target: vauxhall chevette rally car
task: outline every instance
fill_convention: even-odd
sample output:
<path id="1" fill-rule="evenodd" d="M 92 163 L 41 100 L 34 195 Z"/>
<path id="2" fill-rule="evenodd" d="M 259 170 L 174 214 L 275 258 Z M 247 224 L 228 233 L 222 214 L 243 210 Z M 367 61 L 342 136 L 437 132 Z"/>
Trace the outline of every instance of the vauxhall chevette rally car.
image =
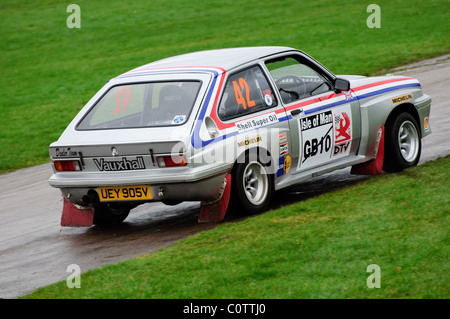
<path id="1" fill-rule="evenodd" d="M 65 226 L 81 226 L 122 222 L 133 208 L 145 202 L 160 201 L 170 205 L 186 201 L 201 201 L 199 221 L 215 221 L 223 219 L 226 210 L 230 207 L 252 213 L 264 211 L 274 192 L 318 175 L 351 166 L 351 172 L 357 174 L 377 174 L 401 170 L 418 164 L 421 152 L 421 139 L 431 133 L 429 122 L 431 98 L 423 93 L 419 82 L 414 78 L 390 75 L 375 77 L 335 75 L 309 55 L 290 47 L 244 47 L 197 52 L 173 57 L 147 64 L 113 78 L 87 103 L 49 150 L 54 172 L 49 181 L 50 185 L 61 190 L 64 202 L 61 224 Z"/>

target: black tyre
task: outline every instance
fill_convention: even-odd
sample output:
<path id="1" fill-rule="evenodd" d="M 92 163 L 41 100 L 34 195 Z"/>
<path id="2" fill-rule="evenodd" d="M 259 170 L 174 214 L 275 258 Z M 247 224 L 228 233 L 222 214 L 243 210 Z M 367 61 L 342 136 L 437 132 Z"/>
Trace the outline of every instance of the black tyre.
<path id="1" fill-rule="evenodd" d="M 396 172 L 417 165 L 419 161 L 421 153 L 421 139 L 419 131 L 419 127 L 416 120 L 410 113 L 405 112 L 400 114 L 391 121 L 386 124 L 385 141 L 385 149 L 383 169 L 388 172 Z"/>
<path id="2" fill-rule="evenodd" d="M 130 206 L 111 203 L 106 204 L 99 204 L 95 206 L 94 217 L 93 224 L 97 225 L 101 225 L 118 224 L 123 222 L 128 216 L 131 209 Z"/>
<path id="3" fill-rule="evenodd" d="M 234 171 L 232 179 L 232 186 L 231 195 L 233 203 L 233 210 L 239 210 L 249 214 L 254 214 L 264 211 L 267 207 L 271 199 L 273 192 L 273 175 L 269 173 L 267 166 L 263 165 L 259 160 L 248 160 L 248 157 L 245 163 L 238 163 Z"/>

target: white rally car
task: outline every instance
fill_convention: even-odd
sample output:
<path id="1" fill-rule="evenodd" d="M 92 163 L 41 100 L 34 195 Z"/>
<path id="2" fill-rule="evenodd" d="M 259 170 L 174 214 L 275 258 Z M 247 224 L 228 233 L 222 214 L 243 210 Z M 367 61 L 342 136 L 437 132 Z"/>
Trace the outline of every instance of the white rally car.
<path id="1" fill-rule="evenodd" d="M 133 208 L 142 203 L 156 201 L 173 204 L 185 201 L 202 201 L 199 221 L 215 221 L 223 218 L 227 207 L 258 213 L 266 208 L 273 192 L 327 172 L 351 166 L 354 174 L 378 174 L 382 171 L 397 171 L 417 164 L 421 153 L 421 139 L 432 132 L 428 122 L 432 98 L 422 93 L 420 83 L 414 78 L 395 76 L 372 77 L 335 75 L 307 54 L 289 47 L 246 47 L 197 52 L 168 58 L 139 67 L 110 80 L 85 106 L 73 120 L 58 140 L 50 145 L 50 154 L 54 170 L 49 182 L 51 186 L 59 188 L 64 198 L 62 226 L 74 226 L 122 222 Z M 228 206 L 229 200 L 236 205 Z"/>

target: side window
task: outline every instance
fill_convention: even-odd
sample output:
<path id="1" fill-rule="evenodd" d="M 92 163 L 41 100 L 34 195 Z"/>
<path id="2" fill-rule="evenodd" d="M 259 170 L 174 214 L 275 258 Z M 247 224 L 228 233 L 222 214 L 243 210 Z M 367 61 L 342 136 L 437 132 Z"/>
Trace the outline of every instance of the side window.
<path id="1" fill-rule="evenodd" d="M 274 80 L 284 103 L 289 103 L 331 90 L 331 86 L 325 78 L 309 66 L 302 63 L 293 57 L 287 57 L 279 59 L 266 61 L 266 65 Z"/>
<path id="2" fill-rule="evenodd" d="M 226 120 L 276 106 L 278 104 L 273 91 L 259 66 L 255 66 L 239 72 L 230 76 L 226 83 L 224 92 L 219 105 L 218 113 L 221 120 Z"/>

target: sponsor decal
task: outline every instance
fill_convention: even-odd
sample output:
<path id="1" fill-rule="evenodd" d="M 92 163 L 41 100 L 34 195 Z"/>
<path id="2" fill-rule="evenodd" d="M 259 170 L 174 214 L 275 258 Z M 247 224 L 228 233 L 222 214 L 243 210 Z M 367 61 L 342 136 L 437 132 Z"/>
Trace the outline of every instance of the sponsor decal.
<path id="1" fill-rule="evenodd" d="M 392 99 L 392 103 L 395 104 L 409 100 L 413 99 L 411 94 L 406 94 L 401 96 L 400 96 Z"/>
<path id="2" fill-rule="evenodd" d="M 249 145 L 258 143 L 262 141 L 262 137 L 261 136 L 257 136 L 257 137 L 250 138 L 242 141 L 237 142 L 238 147 L 242 147 L 247 146 Z"/>
<path id="3" fill-rule="evenodd" d="M 281 144 L 287 142 L 287 136 L 286 132 L 279 134 L 279 143 Z"/>
<path id="4" fill-rule="evenodd" d="M 335 156 L 346 153 L 351 149 L 349 148 L 351 143 L 349 140 L 348 142 L 346 142 L 334 145 L 333 157 L 334 156 Z"/>
<path id="5" fill-rule="evenodd" d="M 329 128 L 329 129 L 322 137 L 318 138 L 314 138 L 310 140 L 306 140 L 304 144 L 304 157 L 303 162 L 304 162 L 310 157 L 316 156 L 318 154 L 328 153 L 330 150 L 332 141 L 330 132 L 331 134 L 332 127 Z"/>
<path id="6" fill-rule="evenodd" d="M 301 144 L 302 155 L 298 165 L 304 168 L 314 167 L 330 161 L 342 156 L 347 156 L 350 152 L 352 136 L 351 123 L 351 109 L 349 105 L 344 106 L 320 113 L 299 119 L 299 123 L 301 132 Z"/>
<path id="7" fill-rule="evenodd" d="M 75 157 L 79 156 L 79 153 L 80 152 L 71 150 L 71 148 L 67 148 L 59 149 L 61 148 L 56 148 L 55 153 L 56 153 L 56 157 Z"/>
<path id="8" fill-rule="evenodd" d="M 278 167 L 276 177 L 280 177 L 284 175 L 284 163 L 285 157 L 283 156 L 284 157 L 279 157 L 278 162 Z"/>
<path id="9" fill-rule="evenodd" d="M 264 99 L 264 100 L 267 106 L 271 106 L 273 102 L 273 99 L 271 95 L 267 94 L 265 94 Z"/>
<path id="10" fill-rule="evenodd" d="M 353 96 L 351 91 L 344 91 L 343 94 L 344 92 L 344 96 L 347 101 L 349 101 L 353 100 L 354 97 Z"/>
<path id="11" fill-rule="evenodd" d="M 288 143 L 286 142 L 287 143 L 280 144 L 279 153 L 280 157 L 282 155 L 284 155 L 288 153 Z"/>
<path id="12" fill-rule="evenodd" d="M 175 116 L 172 122 L 172 124 L 179 124 L 183 122 L 184 122 L 185 118 L 185 116 L 183 115 L 179 115 Z"/>
<path id="13" fill-rule="evenodd" d="M 328 111 L 326 112 L 311 116 L 300 119 L 301 126 L 301 130 L 304 131 L 315 128 L 325 125 L 332 124 L 333 120 L 332 111 Z"/>
<path id="14" fill-rule="evenodd" d="M 290 155 L 286 155 L 285 157 L 283 166 L 284 174 L 288 174 L 289 170 L 290 170 L 291 162 L 291 157 Z"/>
<path id="15" fill-rule="evenodd" d="M 346 153 L 350 150 L 351 138 L 351 123 L 350 116 L 346 112 L 342 112 L 342 113 L 335 115 L 335 141 L 333 153 L 333 156 L 337 156 L 337 155 Z"/>
<path id="16" fill-rule="evenodd" d="M 303 145 L 303 157 L 302 164 L 311 157 L 316 157 L 316 163 L 324 161 L 330 157 L 329 153 L 331 149 L 332 143 L 333 115 L 331 110 L 300 119 L 300 125 L 302 133 Z"/>
<path id="17" fill-rule="evenodd" d="M 277 116 L 273 111 L 272 113 L 266 114 L 250 119 L 237 122 L 235 124 L 238 130 L 238 132 L 243 132 L 259 128 L 276 123 L 279 121 Z"/>
<path id="18" fill-rule="evenodd" d="M 290 169 L 291 165 L 291 156 L 287 154 L 287 155 L 280 157 L 278 161 L 278 167 L 276 176 L 279 177 L 280 177 L 288 173 Z"/>
<path id="19" fill-rule="evenodd" d="M 287 134 L 285 133 L 281 133 L 283 134 L 279 134 L 279 154 L 280 156 L 284 155 L 288 153 L 288 145 Z"/>
<path id="20" fill-rule="evenodd" d="M 94 162 L 97 167 L 99 171 L 115 171 L 134 170 L 138 170 L 145 169 L 145 166 L 143 157 L 135 157 L 137 158 L 133 160 L 129 160 L 125 157 L 122 157 L 122 160 L 116 161 L 107 161 L 102 158 L 98 159 L 94 159 Z"/>

